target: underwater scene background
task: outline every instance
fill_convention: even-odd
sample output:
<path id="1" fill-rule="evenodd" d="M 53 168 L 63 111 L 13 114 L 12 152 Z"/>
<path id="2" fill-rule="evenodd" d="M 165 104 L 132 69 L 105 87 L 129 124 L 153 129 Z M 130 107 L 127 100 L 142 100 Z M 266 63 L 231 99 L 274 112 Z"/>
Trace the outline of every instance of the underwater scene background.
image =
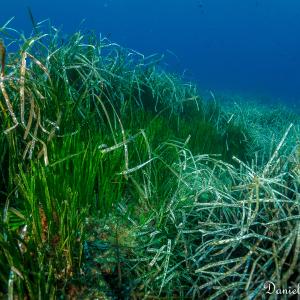
<path id="1" fill-rule="evenodd" d="M 71 33 L 79 29 L 84 30 L 92 30 L 105 36 L 125 47 L 133 49 L 147 55 L 155 53 L 165 54 L 166 58 L 164 62 L 171 69 L 181 73 L 185 72 L 186 76 L 199 84 L 202 90 L 224 91 L 262 97 L 276 101 L 280 98 L 285 102 L 299 105 L 300 91 L 300 41 L 299 37 L 300 27 L 300 5 L 298 0 L 169 0 L 158 1 L 144 0 L 97 0 L 73 1 L 67 0 L 61 1 L 11 0 L 2 4 L 0 19 L 2 23 L 15 15 L 14 26 L 21 28 L 26 32 L 30 32 L 33 28 L 28 15 L 27 7 L 31 8 L 34 18 L 39 21 L 49 18 L 54 26 L 61 28 L 65 34 Z"/>
<path id="2" fill-rule="evenodd" d="M 288 299 L 300 295 L 300 167 L 299 54 L 300 4 L 296 1 L 263 0 L 131 1 L 114 0 L 94 1 L 8 1 L 0 4 L 0 299 L 101 299 L 105 300 L 202 299 Z"/>

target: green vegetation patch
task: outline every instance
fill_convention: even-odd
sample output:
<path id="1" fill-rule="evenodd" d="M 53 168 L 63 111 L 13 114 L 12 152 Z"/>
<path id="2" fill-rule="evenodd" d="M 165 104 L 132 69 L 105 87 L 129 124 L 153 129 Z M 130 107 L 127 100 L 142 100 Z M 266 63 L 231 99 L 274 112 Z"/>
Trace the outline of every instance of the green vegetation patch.
<path id="1" fill-rule="evenodd" d="M 8 26 L 9 22 L 0 28 L 1 40 L 0 55 L 4 62 L 0 78 L 0 286 L 0 295 L 9 299 L 75 298 L 126 299 L 190 299 L 230 297 L 236 299 L 242 295 L 250 298 L 261 297 L 264 292 L 264 282 L 271 279 L 281 288 L 299 281 L 299 182 L 299 117 L 282 111 L 268 110 L 255 106 L 255 114 L 243 106 L 222 107 L 213 96 L 210 102 L 202 100 L 195 86 L 160 68 L 161 57 L 157 55 L 147 57 L 110 41 L 79 32 L 63 40 L 60 32 L 50 24 L 46 34 L 40 33 L 27 38 Z M 273 125 L 265 130 L 265 123 Z"/>

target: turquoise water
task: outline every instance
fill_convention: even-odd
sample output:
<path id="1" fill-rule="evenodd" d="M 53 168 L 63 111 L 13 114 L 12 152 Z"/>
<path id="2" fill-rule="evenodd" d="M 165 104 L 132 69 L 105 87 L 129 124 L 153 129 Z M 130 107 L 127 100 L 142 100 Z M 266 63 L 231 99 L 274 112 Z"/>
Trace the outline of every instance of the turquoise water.
<path id="1" fill-rule="evenodd" d="M 300 101 L 300 2 L 296 0 L 169 0 L 106 0 L 64 1 L 10 0 L 1 5 L 0 23 L 4 24 L 10 17 L 15 16 L 12 26 L 28 33 L 33 29 L 26 7 L 30 7 L 36 22 L 49 18 L 54 26 L 62 28 L 66 34 L 71 33 L 79 29 L 86 30 L 93 30 L 126 47 L 132 48 L 147 55 L 154 53 L 164 53 L 166 57 L 164 66 L 179 73 L 185 74 L 186 78 L 195 81 L 203 90 L 224 91 L 232 93 L 257 95 L 276 100 L 280 98 L 292 105 L 298 105 Z"/>

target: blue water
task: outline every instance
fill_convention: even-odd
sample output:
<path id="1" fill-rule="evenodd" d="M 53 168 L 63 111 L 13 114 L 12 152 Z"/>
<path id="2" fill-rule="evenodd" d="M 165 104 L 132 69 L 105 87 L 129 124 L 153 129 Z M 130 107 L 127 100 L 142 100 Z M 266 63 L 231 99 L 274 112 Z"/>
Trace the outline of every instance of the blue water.
<path id="1" fill-rule="evenodd" d="M 223 91 L 241 94 L 258 95 L 273 99 L 281 99 L 294 105 L 300 105 L 300 0 L 155 0 L 86 0 L 82 1 L 56 0 L 49 1 L 25 0 L 9 0 L 1 3 L 0 24 L 4 24 L 10 17 L 15 16 L 12 26 L 29 34 L 32 28 L 26 7 L 30 6 L 34 17 L 38 21 L 50 18 L 53 25 L 62 29 L 66 33 L 71 33 L 79 29 L 92 29 L 120 44 L 146 54 L 159 53 L 165 53 L 166 57 L 165 63 L 166 67 L 179 73 L 194 81 L 204 90 Z M 84 18 L 84 23 L 79 25 Z"/>

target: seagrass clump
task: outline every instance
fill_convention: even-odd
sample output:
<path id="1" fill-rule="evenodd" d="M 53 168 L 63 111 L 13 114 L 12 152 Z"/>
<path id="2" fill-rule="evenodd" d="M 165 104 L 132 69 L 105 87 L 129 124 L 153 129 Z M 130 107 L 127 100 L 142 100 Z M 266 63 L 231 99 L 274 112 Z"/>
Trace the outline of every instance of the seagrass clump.
<path id="1" fill-rule="evenodd" d="M 29 38 L 9 27 L 10 20 L 0 30 L 1 73 L 0 78 L 0 222 L 0 297 L 41 299 L 46 298 L 192 299 L 232 297 L 264 298 L 264 281 L 271 280 L 281 289 L 300 281 L 299 269 L 300 227 L 299 198 L 300 168 L 299 128 L 298 117 L 277 119 L 278 111 L 267 116 L 274 121 L 272 132 L 278 133 L 274 139 L 264 127 L 261 111 L 257 108 L 256 116 L 238 108 L 223 110 L 211 92 L 212 101 L 203 101 L 194 85 L 184 83 L 181 77 L 165 71 L 160 67 L 161 56 L 155 55 L 147 57 L 133 50 L 126 49 L 108 39 L 78 32 L 67 38 L 62 38 L 60 32 L 49 23 L 36 24 L 38 30 Z M 41 25 L 49 25 L 47 33 L 41 33 Z"/>

